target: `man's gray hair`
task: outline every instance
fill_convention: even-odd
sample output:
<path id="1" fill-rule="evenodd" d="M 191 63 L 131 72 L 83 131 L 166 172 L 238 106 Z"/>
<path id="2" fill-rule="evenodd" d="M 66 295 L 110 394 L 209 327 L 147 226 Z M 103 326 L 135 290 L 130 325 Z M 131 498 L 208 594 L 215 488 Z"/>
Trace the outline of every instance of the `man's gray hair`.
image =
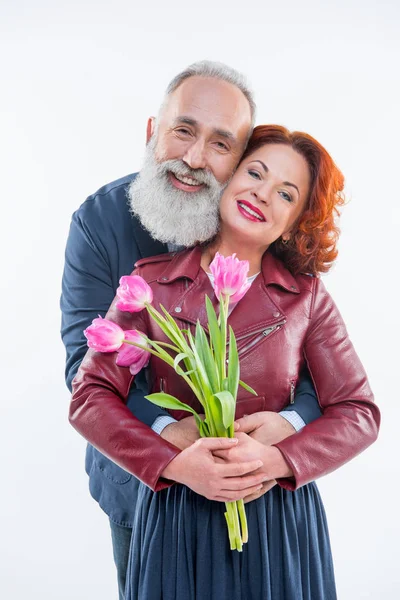
<path id="1" fill-rule="evenodd" d="M 192 64 L 174 77 L 167 87 L 165 97 L 160 110 L 161 113 L 166 103 L 168 96 L 172 93 L 187 79 L 194 76 L 214 78 L 227 82 L 235 86 L 242 92 L 249 102 L 251 113 L 251 129 L 254 129 L 256 114 L 256 106 L 252 92 L 244 76 L 236 70 L 231 67 L 220 62 L 211 61 L 207 60 L 203 60 Z"/>

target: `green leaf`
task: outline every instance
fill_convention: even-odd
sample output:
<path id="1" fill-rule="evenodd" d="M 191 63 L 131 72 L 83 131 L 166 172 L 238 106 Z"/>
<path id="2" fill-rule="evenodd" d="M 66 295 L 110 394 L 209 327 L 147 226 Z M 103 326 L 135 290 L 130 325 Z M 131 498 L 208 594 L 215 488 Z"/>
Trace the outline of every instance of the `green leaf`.
<path id="1" fill-rule="evenodd" d="M 186 351 L 187 346 L 187 342 L 182 331 L 174 319 L 165 308 L 164 306 L 160 304 L 160 307 L 164 314 L 169 325 L 171 333 L 175 338 L 179 344 L 181 350 Z"/>
<path id="2" fill-rule="evenodd" d="M 203 437 L 210 437 L 210 433 L 209 429 L 208 424 L 203 421 L 200 419 L 199 418 L 200 423 L 199 423 L 196 418 L 196 422 L 199 428 L 200 436 Z"/>
<path id="3" fill-rule="evenodd" d="M 256 396 L 258 395 L 256 391 L 248 385 L 242 381 L 240 379 L 239 381 L 239 385 L 245 389 L 247 391 Z"/>
<path id="4" fill-rule="evenodd" d="M 198 376 L 199 382 L 202 387 L 205 394 L 212 394 L 212 392 L 205 368 L 201 358 L 198 352 L 196 347 L 196 343 L 191 332 L 189 330 L 188 335 L 189 343 L 194 356 L 194 361 L 198 372 Z"/>
<path id="5" fill-rule="evenodd" d="M 235 412 L 235 399 L 229 391 L 222 391 L 213 395 L 219 400 L 221 406 L 222 412 L 222 418 L 224 426 L 227 430 L 231 426 L 234 420 Z"/>
<path id="6" fill-rule="evenodd" d="M 173 319 L 169 314 L 169 319 L 164 318 L 155 308 L 150 305 L 146 307 L 152 318 L 159 326 L 166 336 L 173 342 L 177 345 L 180 350 L 185 350 L 184 344 L 186 344 L 186 341 L 179 328 Z M 162 310 L 166 313 L 165 309 L 161 306 Z"/>
<path id="7" fill-rule="evenodd" d="M 180 374 L 180 372 L 183 372 L 183 370 L 180 366 L 179 368 L 179 362 L 180 362 L 185 359 L 188 359 L 189 357 L 187 353 L 180 353 L 178 354 L 177 354 L 174 360 L 174 368 L 177 373 Z"/>
<path id="8" fill-rule="evenodd" d="M 149 339 L 148 338 L 148 343 L 157 351 L 156 355 L 169 365 L 173 367 L 174 363 L 173 359 L 170 354 L 163 349 L 156 341 Z M 151 352 L 151 349 L 148 350 Z"/>
<path id="9" fill-rule="evenodd" d="M 219 378 L 216 364 L 211 351 L 207 337 L 204 330 L 199 321 L 196 323 L 196 331 L 195 342 L 197 351 L 199 356 L 202 361 L 211 389 L 212 393 L 216 392 L 220 389 L 219 382 Z"/>
<path id="10" fill-rule="evenodd" d="M 178 347 L 171 344 L 165 343 L 167 342 L 163 342 L 157 341 L 158 345 L 169 349 L 175 351 L 173 352 L 179 353 L 179 349 L 180 350 Z"/>
<path id="11" fill-rule="evenodd" d="M 200 418 L 197 413 L 188 405 L 182 402 L 173 396 L 170 395 L 163 392 L 157 392 L 144 397 L 154 404 L 161 407 L 174 410 L 184 410 L 190 412 L 196 416 L 197 416 L 200 421 Z"/>
<path id="12" fill-rule="evenodd" d="M 235 335 L 231 326 L 229 328 L 229 345 L 228 368 L 228 388 L 235 400 L 237 396 L 238 387 L 239 383 L 240 367 L 237 348 L 236 340 Z"/>
<path id="13" fill-rule="evenodd" d="M 221 335 L 215 310 L 210 298 L 207 295 L 205 299 L 206 304 L 206 308 L 208 320 L 208 325 L 211 343 L 214 351 L 214 356 L 220 356 L 221 350 Z"/>

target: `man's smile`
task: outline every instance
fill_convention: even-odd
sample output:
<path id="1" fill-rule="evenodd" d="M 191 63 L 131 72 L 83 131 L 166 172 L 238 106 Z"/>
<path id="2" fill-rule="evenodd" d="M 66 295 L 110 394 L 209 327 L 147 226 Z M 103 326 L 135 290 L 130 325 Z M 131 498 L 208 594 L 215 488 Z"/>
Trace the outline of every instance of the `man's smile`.
<path id="1" fill-rule="evenodd" d="M 204 183 L 200 183 L 194 178 L 190 176 L 178 176 L 173 173 L 169 170 L 168 175 L 170 181 L 175 187 L 184 191 L 191 192 L 195 192 L 201 190 L 205 185 Z"/>

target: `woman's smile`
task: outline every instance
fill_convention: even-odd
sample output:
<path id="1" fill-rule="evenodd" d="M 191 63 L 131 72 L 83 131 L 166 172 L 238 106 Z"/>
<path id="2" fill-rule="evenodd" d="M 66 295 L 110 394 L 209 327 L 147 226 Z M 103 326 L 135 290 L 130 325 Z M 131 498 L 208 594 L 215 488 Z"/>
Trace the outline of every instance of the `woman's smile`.
<path id="1" fill-rule="evenodd" d="M 237 206 L 239 211 L 245 218 L 255 222 L 267 222 L 263 214 L 259 209 L 249 202 L 245 200 L 239 199 L 237 202 Z"/>

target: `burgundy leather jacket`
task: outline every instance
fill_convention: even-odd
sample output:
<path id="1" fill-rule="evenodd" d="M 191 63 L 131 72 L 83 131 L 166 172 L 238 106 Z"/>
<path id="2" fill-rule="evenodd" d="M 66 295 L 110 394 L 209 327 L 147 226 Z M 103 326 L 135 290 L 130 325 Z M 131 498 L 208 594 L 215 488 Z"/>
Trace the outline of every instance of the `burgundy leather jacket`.
<path id="1" fill-rule="evenodd" d="M 301 370 L 307 365 L 324 415 L 276 445 L 293 471 L 294 478 L 277 480 L 280 486 L 293 490 L 338 468 L 374 442 L 378 432 L 380 416 L 364 370 L 350 340 L 339 312 L 320 279 L 306 275 L 292 276 L 279 260 L 266 251 L 263 258 L 262 270 L 245 296 L 232 311 L 229 321 L 235 332 L 240 356 L 241 379 L 257 390 L 257 398 L 239 387 L 236 417 L 264 410 L 281 411 L 294 392 Z M 89 350 L 73 383 L 73 394 L 70 409 L 70 423 L 97 449 L 156 491 L 172 484 L 159 475 L 180 451 L 134 417 L 125 405 L 133 377 L 128 369 L 115 364 L 116 354 L 103 354 Z M 209 278 L 200 266 L 201 249 L 197 247 L 183 252 L 144 259 L 138 262 L 134 273 L 142 276 L 153 289 L 155 307 L 161 302 L 182 328 L 194 326 L 197 320 L 206 326 L 205 298 L 207 294 L 217 304 Z M 152 356 L 149 374 L 152 392 L 163 390 L 179 398 L 201 412 L 201 407 L 185 382 L 165 363 Z M 114 301 L 107 315 L 124 329 L 139 329 L 155 340 L 166 341 L 162 332 L 145 311 L 133 314 L 117 311 Z M 177 420 L 189 416 L 186 412 L 170 411 Z"/>

